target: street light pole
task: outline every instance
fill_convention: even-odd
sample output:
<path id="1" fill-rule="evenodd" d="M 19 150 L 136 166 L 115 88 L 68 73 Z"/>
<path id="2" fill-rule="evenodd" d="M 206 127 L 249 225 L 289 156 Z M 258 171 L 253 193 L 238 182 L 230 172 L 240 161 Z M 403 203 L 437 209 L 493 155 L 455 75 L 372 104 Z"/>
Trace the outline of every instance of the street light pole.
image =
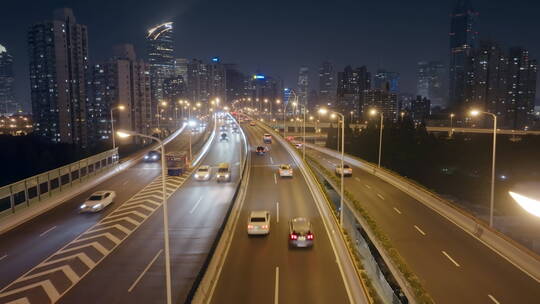
<path id="1" fill-rule="evenodd" d="M 117 109 L 120 110 L 124 110 L 126 106 L 122 105 L 117 105 L 119 106 L 113 107 L 110 109 L 111 131 L 113 149 L 117 148 L 116 147 L 115 139 L 114 124 L 113 110 Z"/>
<path id="2" fill-rule="evenodd" d="M 381 111 L 380 116 L 380 128 L 379 145 L 378 162 L 378 166 L 380 169 L 381 165 L 381 161 L 382 147 L 383 127 L 383 114 Z"/>
<path id="3" fill-rule="evenodd" d="M 164 243 L 165 259 L 166 287 L 167 304 L 172 304 L 171 282 L 170 259 L 169 232 L 168 215 L 168 211 L 166 191 L 166 176 L 165 172 L 166 168 L 165 155 L 165 150 L 163 142 L 158 138 L 138 133 L 131 131 L 118 131 L 118 134 L 120 137 L 137 136 L 157 141 L 161 148 L 161 164 L 162 168 L 161 172 L 162 182 L 162 194 L 163 216 Z"/>
<path id="4" fill-rule="evenodd" d="M 452 113 L 450 115 L 450 138 L 452 138 L 453 134 L 453 118 L 455 115 L 456 114 Z"/>

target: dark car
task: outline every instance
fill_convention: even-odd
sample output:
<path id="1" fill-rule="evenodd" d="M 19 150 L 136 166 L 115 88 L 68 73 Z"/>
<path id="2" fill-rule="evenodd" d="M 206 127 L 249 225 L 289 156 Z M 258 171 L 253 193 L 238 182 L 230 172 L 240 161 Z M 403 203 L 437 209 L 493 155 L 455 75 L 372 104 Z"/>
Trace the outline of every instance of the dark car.
<path id="1" fill-rule="evenodd" d="M 314 235 L 312 229 L 311 224 L 308 219 L 301 217 L 297 217 L 289 220 L 289 245 L 292 247 L 313 247 Z"/>
<path id="2" fill-rule="evenodd" d="M 220 141 L 228 141 L 228 138 L 226 133 L 221 133 L 220 137 Z"/>
<path id="3" fill-rule="evenodd" d="M 144 161 L 149 162 L 154 162 L 160 160 L 161 156 L 161 154 L 157 151 L 154 150 L 150 151 L 143 157 Z"/>
<path id="4" fill-rule="evenodd" d="M 266 151 L 266 148 L 262 146 L 258 146 L 256 149 L 256 153 L 259 155 L 264 155 Z"/>

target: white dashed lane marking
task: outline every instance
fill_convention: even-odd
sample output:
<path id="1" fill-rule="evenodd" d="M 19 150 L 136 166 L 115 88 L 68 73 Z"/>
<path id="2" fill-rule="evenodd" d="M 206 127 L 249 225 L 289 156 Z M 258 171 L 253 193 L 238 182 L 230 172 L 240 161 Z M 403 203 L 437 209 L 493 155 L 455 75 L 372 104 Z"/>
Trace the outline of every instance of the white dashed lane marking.
<path id="1" fill-rule="evenodd" d="M 457 267 L 460 267 L 460 263 L 459 265 L 449 254 L 444 251 L 441 252 Z"/>

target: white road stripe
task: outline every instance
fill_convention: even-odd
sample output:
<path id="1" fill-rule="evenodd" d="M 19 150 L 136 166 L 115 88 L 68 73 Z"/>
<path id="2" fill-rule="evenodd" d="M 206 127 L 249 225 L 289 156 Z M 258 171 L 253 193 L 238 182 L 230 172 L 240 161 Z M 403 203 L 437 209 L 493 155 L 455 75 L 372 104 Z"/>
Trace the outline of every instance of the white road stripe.
<path id="1" fill-rule="evenodd" d="M 146 267 L 143 271 L 137 278 L 127 291 L 130 292 L 131 292 L 138 283 L 140 280 L 152 265 L 163 251 L 163 249 L 160 249 L 159 251 Z"/>
<path id="2" fill-rule="evenodd" d="M 367 185 L 369 184 L 364 184 L 364 185 L 367 189 L 371 189 L 371 186 Z"/>
<path id="3" fill-rule="evenodd" d="M 123 186 L 127 185 L 129 181 L 128 180 L 126 181 L 122 184 Z"/>
<path id="4" fill-rule="evenodd" d="M 361 182 L 361 179 L 357 177 L 355 177 L 355 180 L 359 182 Z"/>
<path id="5" fill-rule="evenodd" d="M 385 200 L 385 199 L 381 194 L 377 193 L 377 195 L 381 200 Z"/>
<path id="6" fill-rule="evenodd" d="M 398 209 L 395 207 L 392 208 L 399 214 L 402 214 L 402 212 Z"/>
<path id="7" fill-rule="evenodd" d="M 279 267 L 276 267 L 275 276 L 275 287 L 274 300 L 274 304 L 278 304 L 279 302 Z"/>
<path id="8" fill-rule="evenodd" d="M 491 294 L 488 294 L 488 296 L 494 303 L 499 304 L 501 303 L 495 299 Z"/>
<path id="9" fill-rule="evenodd" d="M 276 202 L 276 222 L 279 223 L 279 202 Z"/>
<path id="10" fill-rule="evenodd" d="M 274 164 L 273 159 L 271 156 L 270 159 L 271 164 Z"/>
<path id="11" fill-rule="evenodd" d="M 39 235 L 40 237 L 46 234 L 56 228 L 56 226 L 54 226 L 49 229 L 43 232 Z"/>
<path id="12" fill-rule="evenodd" d="M 6 254 L 4 255 L 1 257 L 0 256 L 0 261 L 7 257 L 9 255 Z"/>
<path id="13" fill-rule="evenodd" d="M 275 172 L 274 174 L 274 181 L 276 185 L 277 183 L 277 177 Z"/>
<path id="14" fill-rule="evenodd" d="M 454 264 L 456 265 L 454 266 L 460 267 L 460 264 L 459 264 L 448 254 L 444 251 L 442 251 L 443 254 Z"/>
<path id="15" fill-rule="evenodd" d="M 422 230 L 418 227 L 419 226 L 414 225 L 414 228 L 418 231 L 423 235 L 425 236 L 427 234 Z"/>
<path id="16" fill-rule="evenodd" d="M 196 203 L 192 208 L 189 213 L 192 214 L 198 206 L 202 200 L 203 198 L 204 197 L 200 197 L 198 201 Z"/>

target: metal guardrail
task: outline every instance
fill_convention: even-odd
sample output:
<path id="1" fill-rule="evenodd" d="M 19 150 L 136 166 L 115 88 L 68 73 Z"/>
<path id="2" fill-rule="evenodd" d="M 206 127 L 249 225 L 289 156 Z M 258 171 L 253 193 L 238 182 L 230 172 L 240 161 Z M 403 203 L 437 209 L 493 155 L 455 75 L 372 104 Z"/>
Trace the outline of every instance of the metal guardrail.
<path id="1" fill-rule="evenodd" d="M 0 188 L 0 220 L 6 216 L 14 214 L 24 209 L 54 197 L 65 191 L 88 181 L 93 177 L 111 168 L 119 162 L 118 147 L 61 167 L 36 175 Z"/>

